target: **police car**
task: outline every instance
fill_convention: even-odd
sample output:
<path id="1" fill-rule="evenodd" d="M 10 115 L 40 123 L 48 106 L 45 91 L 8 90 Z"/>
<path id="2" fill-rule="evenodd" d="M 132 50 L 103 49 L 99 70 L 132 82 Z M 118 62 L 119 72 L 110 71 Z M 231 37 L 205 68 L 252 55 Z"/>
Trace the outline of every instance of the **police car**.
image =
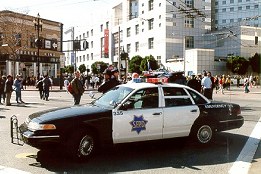
<path id="1" fill-rule="evenodd" d="M 184 85 L 165 83 L 166 84 L 138 83 L 130 83 L 117 86 L 89 104 L 45 111 L 32 114 L 28 118 L 19 128 L 23 141 L 32 146 L 41 149 L 49 147 L 64 147 L 72 156 L 82 159 L 90 157 L 99 145 L 103 145 L 154 140 L 165 139 L 190 136 L 196 141 L 202 144 L 206 144 L 211 142 L 215 133 L 221 131 L 239 128 L 243 125 L 244 120 L 241 114 L 240 106 L 236 104 L 210 101 L 198 92 Z"/>

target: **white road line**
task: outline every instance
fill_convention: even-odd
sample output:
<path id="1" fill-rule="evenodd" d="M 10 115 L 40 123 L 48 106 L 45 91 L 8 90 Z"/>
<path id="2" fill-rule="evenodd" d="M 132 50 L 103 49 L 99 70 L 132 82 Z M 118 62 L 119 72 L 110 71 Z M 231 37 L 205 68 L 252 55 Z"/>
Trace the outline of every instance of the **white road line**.
<path id="1" fill-rule="evenodd" d="M 12 168 L 4 167 L 5 166 L 0 166 L 0 174 L 32 174 L 28 172 L 27 172 Z"/>
<path id="2" fill-rule="evenodd" d="M 259 144 L 261 136 L 261 116 L 251 134 L 241 152 L 232 166 L 229 171 L 229 174 L 239 174 L 237 173 L 243 174 L 247 174 L 251 166 L 251 162 L 252 162 L 254 156 Z"/>

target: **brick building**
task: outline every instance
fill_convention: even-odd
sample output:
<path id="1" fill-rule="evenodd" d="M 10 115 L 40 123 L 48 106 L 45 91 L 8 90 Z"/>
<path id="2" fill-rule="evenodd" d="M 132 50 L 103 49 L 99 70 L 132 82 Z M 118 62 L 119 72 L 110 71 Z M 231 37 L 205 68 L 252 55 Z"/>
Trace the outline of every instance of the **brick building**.
<path id="1" fill-rule="evenodd" d="M 62 42 L 63 24 L 61 23 L 41 18 L 18 13 L 10 11 L 5 10 L 0 12 L 0 75 L 6 75 L 10 74 L 13 75 L 17 74 L 21 74 L 25 77 L 37 77 L 39 71 L 39 75 L 43 75 L 47 74 L 56 78 L 60 75 L 60 57 L 63 55 L 62 50 Z M 38 37 L 39 35 L 39 42 L 35 42 Z M 38 48 L 36 43 L 39 43 L 39 48 Z"/>

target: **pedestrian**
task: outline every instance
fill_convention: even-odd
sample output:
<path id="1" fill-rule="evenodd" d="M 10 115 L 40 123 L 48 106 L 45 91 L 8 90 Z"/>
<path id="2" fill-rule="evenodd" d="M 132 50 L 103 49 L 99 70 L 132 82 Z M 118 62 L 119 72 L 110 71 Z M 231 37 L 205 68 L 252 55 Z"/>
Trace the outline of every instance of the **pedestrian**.
<path id="1" fill-rule="evenodd" d="M 120 81 L 118 80 L 119 78 L 119 70 L 116 68 L 115 68 L 111 70 L 111 75 L 112 73 L 111 77 L 110 82 L 111 80 L 111 84 L 110 88 L 112 88 L 120 84 Z"/>
<path id="2" fill-rule="evenodd" d="M 104 77 L 104 81 L 103 82 L 98 89 L 98 92 L 106 93 L 110 88 L 111 90 L 110 86 L 111 74 L 111 70 L 107 68 L 108 69 L 105 69 L 103 73 Z"/>
<path id="3" fill-rule="evenodd" d="M 4 99 L 5 101 L 4 95 L 5 81 L 1 75 L 0 77 L 0 104 L 2 104 L 2 97 L 3 99 L 3 104 L 5 102 Z"/>
<path id="4" fill-rule="evenodd" d="M 250 92 L 249 88 L 250 82 L 249 83 L 249 78 L 246 78 L 244 82 L 244 91 L 245 93 L 249 93 Z"/>
<path id="5" fill-rule="evenodd" d="M 44 98 L 47 102 L 49 99 L 49 94 L 51 85 L 51 81 L 49 77 L 47 76 L 49 75 L 45 75 L 43 81 L 42 79 L 43 83 L 43 88 L 44 94 Z"/>
<path id="6" fill-rule="evenodd" d="M 80 72 L 78 71 L 77 70 L 74 74 L 75 76 L 73 80 L 71 81 L 73 92 L 72 94 L 74 98 L 74 105 L 78 105 L 80 104 L 81 96 L 82 96 L 84 92 L 84 88 L 82 83 L 80 79 Z"/>
<path id="7" fill-rule="evenodd" d="M 202 80 L 201 81 L 202 88 L 203 94 L 205 97 L 212 100 L 212 94 L 211 96 L 212 90 L 212 83 L 210 77 L 208 76 L 206 72 L 204 72 L 203 76 L 204 74 L 204 76 Z"/>
<path id="8" fill-rule="evenodd" d="M 22 101 L 21 91 L 23 87 L 22 86 L 23 81 L 21 77 L 22 76 L 18 74 L 17 73 L 16 78 L 14 81 L 13 85 L 16 95 L 16 101 L 19 105 L 19 103 L 24 103 L 23 99 Z"/>
<path id="9" fill-rule="evenodd" d="M 196 79 L 196 75 L 194 73 L 193 75 L 192 73 L 191 78 L 189 81 L 188 79 L 187 86 L 192 87 L 190 88 L 197 90 L 200 94 L 201 90 L 201 82 L 200 81 Z"/>
<path id="10" fill-rule="evenodd" d="M 215 87 L 215 79 L 212 75 L 210 71 L 209 72 L 208 70 L 207 75 L 210 79 L 211 81 L 211 97 L 209 98 L 213 99 L 213 91 Z"/>
<path id="11" fill-rule="evenodd" d="M 68 94 L 68 88 L 69 82 L 68 77 L 65 77 L 64 84 L 65 89 Z"/>
<path id="12" fill-rule="evenodd" d="M 36 87 L 38 88 L 40 99 L 44 99 L 44 95 L 43 84 L 43 77 L 39 77 L 41 78 L 37 81 Z"/>
<path id="13" fill-rule="evenodd" d="M 8 74 L 7 79 L 5 83 L 5 89 L 4 91 L 6 95 L 6 106 L 11 106 L 10 99 L 11 101 L 11 95 L 13 91 L 13 80 L 11 75 L 9 75 Z"/>

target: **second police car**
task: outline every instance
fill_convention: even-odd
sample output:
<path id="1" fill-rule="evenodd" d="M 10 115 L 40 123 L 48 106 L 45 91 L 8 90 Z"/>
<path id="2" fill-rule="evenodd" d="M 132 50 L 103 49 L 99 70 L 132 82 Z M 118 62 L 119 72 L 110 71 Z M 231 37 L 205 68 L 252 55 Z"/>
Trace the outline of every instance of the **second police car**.
<path id="1" fill-rule="evenodd" d="M 49 147 L 62 147 L 75 157 L 80 159 L 90 157 L 99 145 L 144 141 L 170 138 L 191 136 L 196 141 L 203 144 L 206 144 L 212 141 L 214 133 L 221 131 L 239 128 L 243 125 L 244 120 L 241 114 L 240 106 L 236 104 L 210 101 L 198 92 L 184 85 L 165 83 L 167 84 L 137 83 L 118 85 L 117 86 L 89 104 L 38 112 L 30 115 L 26 121 L 19 128 L 24 142 L 34 147 L 41 149 Z"/>

